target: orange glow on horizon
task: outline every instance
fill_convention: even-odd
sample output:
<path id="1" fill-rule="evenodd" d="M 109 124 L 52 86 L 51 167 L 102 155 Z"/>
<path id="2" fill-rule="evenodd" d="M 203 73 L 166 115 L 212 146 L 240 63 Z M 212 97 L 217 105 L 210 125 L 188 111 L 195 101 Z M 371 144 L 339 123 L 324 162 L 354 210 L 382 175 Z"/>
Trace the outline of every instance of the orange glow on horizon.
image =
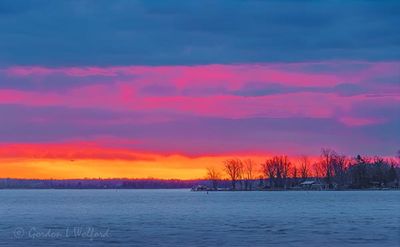
<path id="1" fill-rule="evenodd" d="M 162 157 L 156 160 L 141 160 L 137 161 L 121 160 L 94 160 L 90 159 L 76 160 L 46 159 L 2 159 L 0 162 L 0 177 L 35 179 L 64 179 L 87 178 L 147 178 L 170 179 L 200 179 L 205 177 L 207 167 L 215 167 L 222 171 L 223 167 L 223 161 L 231 157 L 224 156 L 191 158 L 177 155 Z"/>
<path id="2" fill-rule="evenodd" d="M 207 168 L 212 167 L 217 168 L 223 175 L 223 162 L 227 159 L 234 158 L 247 159 L 251 158 L 259 165 L 271 156 L 267 154 L 229 154 L 192 156 L 187 156 L 179 154 L 168 155 L 155 153 L 143 152 L 121 149 L 100 147 L 94 144 L 74 143 L 69 144 L 12 144 L 0 146 L 0 178 L 46 179 L 71 179 L 94 178 L 146 178 L 169 179 L 201 179 L 205 178 Z M 261 175 L 259 166 L 255 167 L 257 175 Z M 292 158 L 292 162 L 297 163 L 296 158 Z"/>

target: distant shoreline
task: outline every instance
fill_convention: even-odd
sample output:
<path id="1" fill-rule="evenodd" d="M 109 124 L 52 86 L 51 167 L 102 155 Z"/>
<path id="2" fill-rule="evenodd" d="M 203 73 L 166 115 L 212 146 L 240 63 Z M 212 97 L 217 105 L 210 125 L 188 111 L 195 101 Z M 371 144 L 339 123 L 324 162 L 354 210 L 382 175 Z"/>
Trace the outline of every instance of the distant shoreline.
<path id="1" fill-rule="evenodd" d="M 361 191 L 400 191 L 400 188 L 391 188 L 375 189 L 371 188 L 365 189 L 343 189 L 337 190 L 333 189 L 327 190 L 294 190 L 290 189 L 284 190 L 277 190 L 279 189 L 273 190 L 215 190 L 193 191 L 190 187 L 180 188 L 38 188 L 22 187 L 17 188 L 0 188 L 0 191 L 9 190 L 186 190 L 192 192 L 197 192 L 201 193 L 201 192 L 205 193 L 210 192 L 214 193 L 229 192 L 235 193 L 236 192 L 338 192 Z"/>
<path id="2" fill-rule="evenodd" d="M 0 180 L 0 189 L 189 189 L 198 184 L 205 183 L 205 180 L 199 180 L 201 179 L 194 180 L 164 179 L 155 179 L 151 178 L 147 179 L 128 179 L 124 178 L 108 179 L 65 179 L 61 180 L 55 179 L 22 179 L 4 178 Z"/>
<path id="3" fill-rule="evenodd" d="M 246 189 L 241 187 L 232 189 L 230 180 L 220 180 L 218 183 L 218 189 L 214 189 L 210 186 L 211 182 L 205 179 L 188 180 L 172 179 L 156 179 L 152 178 L 146 179 L 128 179 L 124 178 L 106 179 L 67 179 L 63 180 L 47 179 L 24 179 L 0 178 L 0 190 L 5 190 L 9 189 L 16 190 L 32 189 L 43 190 L 93 190 L 126 190 L 133 189 L 137 190 L 144 189 L 185 189 L 197 192 L 245 192 L 262 191 L 266 192 L 281 191 L 377 191 L 400 190 L 400 188 L 395 186 L 386 186 L 382 185 L 363 188 L 341 187 L 336 187 L 330 188 L 317 184 L 317 186 L 294 186 L 285 188 L 283 187 L 267 187 L 268 180 L 264 180 L 265 184 L 251 187 Z M 252 184 L 260 183 L 260 180 L 251 180 Z M 316 181 L 311 178 L 305 182 Z"/>
<path id="4" fill-rule="evenodd" d="M 334 190 L 336 189 L 322 190 L 312 190 L 308 189 L 298 190 L 289 189 L 285 190 L 277 190 L 279 189 L 273 190 L 217 190 L 195 191 L 191 190 L 194 192 L 289 192 L 308 191 L 324 192 L 329 192 L 352 191 L 400 191 L 400 188 L 389 188 L 377 189 L 370 188 L 366 189 L 340 189 Z"/>
<path id="5" fill-rule="evenodd" d="M 60 191 L 65 191 L 69 190 L 80 191 L 88 190 L 93 191 L 99 191 L 122 190 L 126 191 L 130 190 L 134 190 L 138 191 L 143 190 L 185 190 L 189 192 L 194 192 L 196 193 L 201 192 L 205 193 L 208 191 L 191 191 L 190 188 L 156 188 L 134 189 L 114 189 L 110 188 L 102 189 L 94 188 L 90 189 L 88 188 L 84 189 L 68 188 L 61 189 L 49 188 L 0 188 L 0 191 L 20 191 L 24 190 L 37 191 L 45 191 L 49 190 Z M 242 191 L 209 191 L 210 193 L 214 193 L 233 192 L 231 193 L 240 192 L 276 192 L 349 192 L 354 191 L 352 192 L 382 191 L 382 192 L 387 191 L 400 191 L 400 189 L 389 189 L 385 190 L 367 189 L 363 190 L 357 189 L 353 189 L 355 190 L 264 190 Z"/>

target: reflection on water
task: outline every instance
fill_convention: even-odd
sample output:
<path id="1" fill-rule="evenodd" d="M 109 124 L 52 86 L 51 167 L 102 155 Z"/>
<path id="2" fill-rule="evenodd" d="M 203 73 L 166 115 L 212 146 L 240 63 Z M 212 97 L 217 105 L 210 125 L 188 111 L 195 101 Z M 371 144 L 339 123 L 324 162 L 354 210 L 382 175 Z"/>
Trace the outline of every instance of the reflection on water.
<path id="1" fill-rule="evenodd" d="M 187 190 L 0 190 L 0 242 L 8 246 L 68 246 L 72 245 L 89 246 L 116 245 L 149 246 L 309 246 L 400 246 L 400 191 L 352 191 L 336 192 L 332 191 L 316 192 L 212 192 L 208 194 L 201 192 L 191 192 Z"/>

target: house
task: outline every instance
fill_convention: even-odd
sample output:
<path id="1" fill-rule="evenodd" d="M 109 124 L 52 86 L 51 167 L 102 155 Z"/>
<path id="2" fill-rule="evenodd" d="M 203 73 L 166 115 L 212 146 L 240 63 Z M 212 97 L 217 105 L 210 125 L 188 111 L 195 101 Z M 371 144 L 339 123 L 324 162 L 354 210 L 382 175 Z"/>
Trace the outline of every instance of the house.
<path id="1" fill-rule="evenodd" d="M 307 180 L 301 183 L 300 182 L 300 187 L 305 190 L 325 190 L 327 187 L 327 185 L 317 180 Z"/>

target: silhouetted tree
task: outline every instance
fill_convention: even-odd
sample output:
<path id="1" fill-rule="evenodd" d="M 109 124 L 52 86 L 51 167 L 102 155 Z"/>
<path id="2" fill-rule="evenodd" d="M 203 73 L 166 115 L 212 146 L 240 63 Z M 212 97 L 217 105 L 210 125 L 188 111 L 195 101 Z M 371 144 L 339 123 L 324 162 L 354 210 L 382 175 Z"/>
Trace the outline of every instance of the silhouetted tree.
<path id="1" fill-rule="evenodd" d="M 269 185 L 270 187 L 274 187 L 275 186 L 276 172 L 276 168 L 272 159 L 267 159 L 262 165 L 261 163 L 261 168 L 263 175 L 264 173 L 265 179 L 269 179 Z"/>
<path id="2" fill-rule="evenodd" d="M 321 151 L 321 159 L 320 163 L 324 177 L 325 181 L 328 185 L 329 188 L 332 188 L 333 164 L 334 165 L 336 155 L 337 156 L 336 152 L 331 149 L 327 148 L 323 148 Z"/>
<path id="3" fill-rule="evenodd" d="M 314 177 L 319 178 L 325 177 L 324 176 L 324 168 L 321 162 L 314 162 L 312 166 Z"/>
<path id="4" fill-rule="evenodd" d="M 310 169 L 310 162 L 307 156 L 302 156 L 300 160 L 300 175 L 303 180 L 305 180 L 309 177 Z"/>
<path id="5" fill-rule="evenodd" d="M 231 181 L 233 191 L 234 190 L 236 190 L 236 185 L 237 181 L 242 179 L 243 168 L 243 164 L 241 160 L 237 159 L 229 159 L 224 162 L 224 169 Z"/>
<path id="6" fill-rule="evenodd" d="M 367 170 L 367 163 L 364 158 L 362 158 L 359 154 L 355 159 L 355 163 L 350 166 L 349 170 L 351 177 L 351 183 L 352 187 L 357 188 L 363 188 L 368 187 L 369 183 L 369 180 Z"/>
<path id="7" fill-rule="evenodd" d="M 297 166 L 293 166 L 291 170 L 292 172 L 291 171 L 291 176 L 293 181 L 292 186 L 294 185 L 298 185 L 298 181 L 299 169 L 298 170 Z"/>
<path id="8" fill-rule="evenodd" d="M 251 159 L 245 159 L 243 163 L 243 173 L 245 186 L 245 190 L 252 190 L 252 184 L 255 177 L 255 162 Z"/>
<path id="9" fill-rule="evenodd" d="M 388 172 L 388 181 L 390 182 L 397 181 L 398 179 L 396 170 L 394 166 L 395 165 L 391 165 L 391 166 Z"/>
<path id="10" fill-rule="evenodd" d="M 340 188 L 344 186 L 346 182 L 346 174 L 347 176 L 346 170 L 348 166 L 348 160 L 346 156 L 342 155 L 337 155 L 337 154 L 333 156 L 331 162 L 332 162 L 333 170 L 333 179 L 337 184 Z"/>
<path id="11" fill-rule="evenodd" d="M 286 187 L 287 178 L 289 177 L 289 173 L 291 164 L 288 159 L 287 156 L 275 156 L 270 159 L 266 160 L 266 162 L 262 164 L 262 170 L 266 177 L 267 178 L 269 178 L 271 188 L 272 187 Z"/>
<path id="12" fill-rule="evenodd" d="M 287 156 L 280 156 L 280 165 L 282 168 L 282 169 L 283 187 L 286 188 L 287 186 L 287 181 L 289 177 L 291 168 L 291 163 L 288 158 Z"/>
<path id="13" fill-rule="evenodd" d="M 214 190 L 216 190 L 218 188 L 218 184 L 222 177 L 219 171 L 216 169 L 212 167 L 211 168 L 207 168 L 207 174 L 206 179 L 210 181 Z"/>

